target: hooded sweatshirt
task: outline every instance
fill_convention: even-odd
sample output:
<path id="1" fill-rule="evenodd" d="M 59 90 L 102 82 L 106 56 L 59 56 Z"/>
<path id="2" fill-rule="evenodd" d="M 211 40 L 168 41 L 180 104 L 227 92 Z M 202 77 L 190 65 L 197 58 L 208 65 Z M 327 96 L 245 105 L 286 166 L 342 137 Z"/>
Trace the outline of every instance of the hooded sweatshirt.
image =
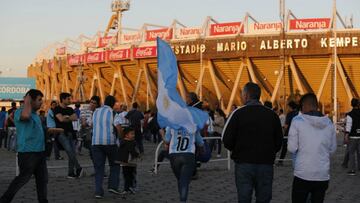
<path id="1" fill-rule="evenodd" d="M 288 142 L 288 150 L 292 153 L 296 153 L 296 157 L 294 171 L 294 176 L 295 176 L 304 180 L 313 181 L 326 181 L 330 179 L 330 154 L 334 153 L 337 145 L 336 140 L 336 133 L 335 128 L 330 119 L 326 116 L 309 115 L 305 114 L 300 114 L 292 120 L 292 124 L 289 131 Z"/>
<path id="2" fill-rule="evenodd" d="M 360 109 L 353 109 L 352 111 L 347 114 L 346 121 L 346 132 L 349 133 L 349 137 L 353 139 L 360 139 Z"/>

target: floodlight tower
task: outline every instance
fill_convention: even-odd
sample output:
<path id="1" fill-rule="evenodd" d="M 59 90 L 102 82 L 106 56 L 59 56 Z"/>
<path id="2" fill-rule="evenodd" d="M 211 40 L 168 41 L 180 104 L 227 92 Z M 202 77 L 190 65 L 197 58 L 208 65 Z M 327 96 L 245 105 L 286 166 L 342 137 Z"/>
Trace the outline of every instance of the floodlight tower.
<path id="1" fill-rule="evenodd" d="M 122 14 L 124 11 L 128 11 L 130 8 L 130 0 L 113 0 L 111 6 L 112 12 L 116 13 L 117 17 L 117 24 L 118 32 L 117 30 L 118 37 L 117 35 L 118 43 L 118 44 L 120 43 L 122 31 L 122 27 L 121 22 L 122 18 Z"/>

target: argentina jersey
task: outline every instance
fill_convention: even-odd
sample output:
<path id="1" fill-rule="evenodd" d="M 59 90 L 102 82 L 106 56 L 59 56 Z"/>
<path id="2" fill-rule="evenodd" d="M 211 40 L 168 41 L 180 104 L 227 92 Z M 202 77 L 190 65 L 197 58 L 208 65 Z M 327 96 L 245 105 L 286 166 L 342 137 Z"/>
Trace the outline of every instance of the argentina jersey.
<path id="1" fill-rule="evenodd" d="M 165 140 L 167 143 L 171 143 L 169 145 L 169 152 L 170 154 L 175 153 L 195 153 L 195 149 L 196 147 L 195 143 L 198 143 L 199 145 L 203 145 L 203 141 L 201 137 L 199 131 L 194 134 L 192 134 L 184 130 L 177 130 L 167 127 L 166 129 Z"/>

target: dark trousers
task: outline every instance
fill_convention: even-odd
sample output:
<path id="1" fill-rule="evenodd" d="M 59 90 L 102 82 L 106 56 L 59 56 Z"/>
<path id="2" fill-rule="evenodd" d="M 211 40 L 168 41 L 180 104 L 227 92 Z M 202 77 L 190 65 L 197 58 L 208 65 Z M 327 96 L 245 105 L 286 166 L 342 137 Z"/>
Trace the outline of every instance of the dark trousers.
<path id="1" fill-rule="evenodd" d="M 47 192 L 48 174 L 46 162 L 46 156 L 44 152 L 24 152 L 26 153 L 18 152 L 18 163 L 20 171 L 19 175 L 12 181 L 7 190 L 3 195 L 0 200 L 1 203 L 11 202 L 17 192 L 30 180 L 32 175 L 36 176 L 35 177 L 38 200 L 41 203 L 48 202 L 47 197 Z"/>
<path id="2" fill-rule="evenodd" d="M 140 130 L 135 130 L 135 136 L 136 146 L 138 147 L 139 151 L 141 154 L 144 153 L 143 138 L 143 136 Z"/>
<path id="3" fill-rule="evenodd" d="M 282 144 L 281 152 L 280 157 L 281 160 L 279 160 L 279 163 L 281 163 L 284 161 L 281 159 L 284 159 L 286 155 L 287 151 L 287 145 L 288 139 L 286 138 L 284 138 Z"/>
<path id="4" fill-rule="evenodd" d="M 172 170 L 176 177 L 178 185 L 178 190 L 180 197 L 180 201 L 186 201 L 187 199 L 189 186 L 193 173 L 195 166 L 195 155 L 191 153 L 177 153 L 173 154 L 170 154 L 170 161 Z"/>
<path id="5" fill-rule="evenodd" d="M 108 180 L 108 189 L 113 189 L 118 190 L 119 184 L 119 182 L 120 164 L 115 163 L 118 153 L 118 149 L 117 145 L 93 145 L 92 148 L 93 161 L 94 165 L 95 173 L 95 194 L 98 195 L 104 195 L 103 184 L 106 157 L 108 158 L 110 167 L 110 174 Z"/>
<path id="6" fill-rule="evenodd" d="M 357 163 L 357 169 L 359 169 L 360 171 L 360 162 L 359 164 L 360 159 L 359 154 L 360 156 L 360 139 L 352 139 L 350 136 L 349 143 L 349 169 L 355 171 L 356 169 L 356 161 Z M 357 158 L 357 162 L 356 160 Z"/>
<path id="7" fill-rule="evenodd" d="M 3 139 L 5 139 L 4 142 L 5 140 L 4 145 L 4 149 L 6 146 L 5 142 L 6 144 L 5 130 L 5 129 L 0 128 L 0 148 L 2 148 Z"/>
<path id="8" fill-rule="evenodd" d="M 272 193 L 273 171 L 273 165 L 265 164 L 259 164 L 237 163 L 235 161 L 235 181 L 237 189 L 238 198 L 238 202 L 245 203 L 251 203 L 253 191 L 255 189 L 256 203 L 269 203 L 272 198 Z"/>
<path id="9" fill-rule="evenodd" d="M 163 150 L 159 153 L 158 158 L 158 162 L 164 162 L 162 161 L 166 158 L 169 159 L 169 151 L 167 150 Z M 157 167 L 161 166 L 159 165 L 161 164 L 157 164 Z"/>
<path id="10" fill-rule="evenodd" d="M 217 143 L 217 154 L 221 154 L 221 148 L 222 142 L 221 144 L 221 139 L 212 139 L 211 141 L 210 139 L 209 147 L 211 151 L 212 152 L 215 146 L 215 143 Z M 221 137 L 221 135 L 220 134 L 215 132 L 213 135 L 213 137 Z"/>
<path id="11" fill-rule="evenodd" d="M 295 176 L 293 181 L 292 196 L 292 202 L 295 203 L 306 203 L 309 195 L 311 196 L 311 203 L 320 203 L 324 202 L 325 193 L 328 187 L 328 185 L 329 181 L 309 181 L 301 179 Z"/>
<path id="12" fill-rule="evenodd" d="M 124 191 L 130 191 L 130 188 L 135 188 L 135 183 L 136 167 L 124 166 L 121 168 L 123 169 L 124 185 Z"/>

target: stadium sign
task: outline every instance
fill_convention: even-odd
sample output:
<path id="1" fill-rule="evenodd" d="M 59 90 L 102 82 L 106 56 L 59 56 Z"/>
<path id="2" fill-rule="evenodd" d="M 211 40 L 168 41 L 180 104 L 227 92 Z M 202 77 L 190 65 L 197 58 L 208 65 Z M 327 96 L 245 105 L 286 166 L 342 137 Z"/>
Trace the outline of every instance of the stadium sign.
<path id="1" fill-rule="evenodd" d="M 107 51 L 106 56 L 106 60 L 109 61 L 114 61 L 130 59 L 130 49 L 121 49 L 119 50 L 115 50 Z"/>
<path id="2" fill-rule="evenodd" d="M 34 89 L 36 88 L 35 83 L 35 78 L 0 78 L 0 97 L 1 99 L 5 99 L 22 100 L 28 90 L 29 91 L 30 89 Z"/>
<path id="3" fill-rule="evenodd" d="M 241 22 L 231 22 L 229 23 L 225 23 L 211 24 L 210 29 L 210 36 L 228 35 L 232 35 L 242 33 L 244 33 L 244 27 Z"/>
<path id="4" fill-rule="evenodd" d="M 99 63 L 104 62 L 105 58 L 105 56 L 104 52 L 94 52 L 90 53 L 84 54 L 86 64 L 87 63 Z"/>
<path id="5" fill-rule="evenodd" d="M 160 29 L 152 30 L 147 30 L 146 33 L 146 41 L 155 41 L 157 37 L 162 38 L 160 39 L 168 40 L 172 39 L 173 31 L 173 29 L 171 28 L 164 28 Z"/>
<path id="6" fill-rule="evenodd" d="M 289 29 L 292 30 L 303 30 L 322 29 L 329 29 L 330 27 L 330 18 L 310 18 L 306 19 L 291 19 L 289 23 Z"/>
<path id="7" fill-rule="evenodd" d="M 258 23 L 253 23 L 249 24 L 248 31 L 248 33 L 255 34 L 260 34 L 269 33 L 280 32 L 282 29 L 282 23 L 280 22 L 262 22 L 264 23 L 256 22 Z"/>
<path id="8" fill-rule="evenodd" d="M 180 39 L 195 38 L 199 37 L 202 33 L 202 28 L 198 27 L 188 27 L 184 28 L 181 28 L 176 30 L 176 38 Z"/>
<path id="9" fill-rule="evenodd" d="M 129 33 L 125 33 L 121 35 L 121 43 L 125 44 L 127 43 L 131 43 L 141 41 L 141 34 L 138 32 L 131 32 Z"/>
<path id="10" fill-rule="evenodd" d="M 83 61 L 83 55 L 70 55 L 67 57 L 68 65 L 71 66 L 81 65 Z"/>
<path id="11" fill-rule="evenodd" d="M 117 37 L 115 36 L 108 36 L 106 37 L 100 37 L 99 39 L 99 43 L 98 47 L 100 48 L 105 47 L 109 44 L 115 44 L 113 45 L 117 44 Z"/>
<path id="12" fill-rule="evenodd" d="M 146 47 L 142 47 L 134 48 L 133 51 L 133 58 L 143 58 L 156 57 L 157 55 L 157 47 L 155 46 L 150 46 Z"/>

